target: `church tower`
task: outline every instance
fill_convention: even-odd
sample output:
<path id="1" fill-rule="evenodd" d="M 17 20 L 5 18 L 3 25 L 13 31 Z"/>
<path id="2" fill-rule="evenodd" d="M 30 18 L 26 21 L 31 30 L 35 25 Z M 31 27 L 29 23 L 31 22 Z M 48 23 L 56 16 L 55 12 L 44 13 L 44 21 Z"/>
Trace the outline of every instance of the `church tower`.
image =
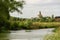
<path id="1" fill-rule="evenodd" d="M 39 11 L 38 17 L 41 18 L 43 17 L 41 13 L 41 11 Z"/>

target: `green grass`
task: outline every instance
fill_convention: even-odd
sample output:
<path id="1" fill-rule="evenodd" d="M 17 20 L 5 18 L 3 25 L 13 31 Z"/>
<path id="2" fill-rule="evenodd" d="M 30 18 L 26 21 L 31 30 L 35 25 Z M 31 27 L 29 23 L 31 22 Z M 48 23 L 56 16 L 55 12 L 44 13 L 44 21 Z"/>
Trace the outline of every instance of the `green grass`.
<path id="1" fill-rule="evenodd" d="M 43 39 L 46 40 L 60 40 L 60 27 L 58 28 L 57 28 L 54 34 L 48 35 Z"/>
<path id="2" fill-rule="evenodd" d="M 36 29 L 49 28 L 56 28 L 60 26 L 60 22 L 38 22 L 26 21 L 16 22 L 18 21 L 15 22 L 17 23 L 13 22 L 11 24 L 10 29 L 11 29 L 13 30 L 17 28 L 17 30 L 24 29 Z"/>
<path id="3" fill-rule="evenodd" d="M 33 24 L 31 25 L 41 28 L 55 28 L 60 26 L 60 22 L 33 22 Z"/>

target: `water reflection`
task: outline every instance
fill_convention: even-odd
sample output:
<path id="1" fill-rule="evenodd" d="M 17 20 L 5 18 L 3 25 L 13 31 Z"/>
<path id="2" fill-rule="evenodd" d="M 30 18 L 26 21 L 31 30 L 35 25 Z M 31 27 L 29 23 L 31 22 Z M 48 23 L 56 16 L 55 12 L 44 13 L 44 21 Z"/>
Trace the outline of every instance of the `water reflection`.
<path id="1" fill-rule="evenodd" d="M 0 33 L 0 40 L 9 40 L 9 34 L 11 33 Z"/>
<path id="2" fill-rule="evenodd" d="M 43 39 L 45 35 L 53 33 L 52 30 L 54 30 L 54 28 L 50 29 L 43 29 L 35 30 L 31 30 L 31 32 L 27 32 L 24 30 L 12 31 L 10 32 L 12 33 L 0 33 L 0 40 L 43 40 Z"/>

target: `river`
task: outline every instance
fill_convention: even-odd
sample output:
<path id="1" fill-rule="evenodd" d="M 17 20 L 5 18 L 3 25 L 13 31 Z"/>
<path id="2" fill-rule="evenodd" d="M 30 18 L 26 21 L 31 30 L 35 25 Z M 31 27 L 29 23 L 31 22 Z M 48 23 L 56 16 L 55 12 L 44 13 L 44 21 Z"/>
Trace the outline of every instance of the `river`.
<path id="1" fill-rule="evenodd" d="M 30 30 L 30 31 L 31 32 L 27 32 L 28 30 L 26 31 L 27 30 L 23 30 L 11 31 L 11 33 L 0 33 L 0 40 L 43 40 L 43 39 L 45 36 L 53 33 L 52 30 L 54 30 L 54 28 L 50 28 L 46 29 L 42 29 L 34 30 Z"/>

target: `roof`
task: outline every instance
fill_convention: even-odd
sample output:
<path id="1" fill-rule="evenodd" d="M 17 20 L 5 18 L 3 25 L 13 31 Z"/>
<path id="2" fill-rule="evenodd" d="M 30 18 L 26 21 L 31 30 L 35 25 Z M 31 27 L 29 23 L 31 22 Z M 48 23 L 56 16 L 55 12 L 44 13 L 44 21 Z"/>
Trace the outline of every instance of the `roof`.
<path id="1" fill-rule="evenodd" d="M 60 16 L 56 16 L 55 18 L 60 18 Z"/>

